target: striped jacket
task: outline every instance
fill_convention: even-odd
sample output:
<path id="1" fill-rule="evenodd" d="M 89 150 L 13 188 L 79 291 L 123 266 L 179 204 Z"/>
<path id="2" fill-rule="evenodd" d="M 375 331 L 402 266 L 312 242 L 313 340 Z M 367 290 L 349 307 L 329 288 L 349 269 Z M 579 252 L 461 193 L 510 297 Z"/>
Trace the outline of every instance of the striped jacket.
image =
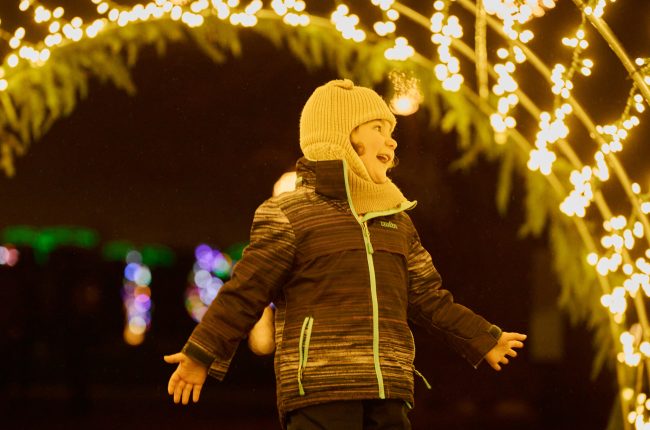
<path id="1" fill-rule="evenodd" d="M 448 290 L 441 289 L 441 280 L 409 217 L 404 211 L 415 205 L 407 201 L 398 209 L 357 217 L 348 198 L 346 164 L 340 160 L 312 162 L 302 158 L 298 163 L 299 185 L 296 190 L 269 199 L 257 209 L 252 226 L 250 243 L 233 273 L 231 280 L 224 285 L 183 349 L 186 354 L 209 367 L 209 374 L 219 380 L 223 378 L 239 342 L 251 329 L 269 302 L 275 303 L 276 352 L 275 357 L 278 408 L 282 422 L 288 411 L 318 403 L 340 400 L 390 398 L 413 402 L 414 344 L 408 321 L 443 332 L 459 353 L 475 367 L 496 343 L 501 330 L 462 305 L 456 304 Z"/>

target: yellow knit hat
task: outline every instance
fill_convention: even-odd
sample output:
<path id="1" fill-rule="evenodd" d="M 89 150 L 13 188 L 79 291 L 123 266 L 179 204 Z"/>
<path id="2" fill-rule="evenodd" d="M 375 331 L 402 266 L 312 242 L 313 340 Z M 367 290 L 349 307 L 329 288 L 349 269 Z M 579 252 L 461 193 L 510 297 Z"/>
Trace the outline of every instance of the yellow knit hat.
<path id="1" fill-rule="evenodd" d="M 363 162 L 354 149 L 350 140 L 351 132 L 358 126 L 369 121 L 380 119 L 386 120 L 390 123 L 392 132 L 396 124 L 396 119 L 383 99 L 372 89 L 356 86 L 348 79 L 331 81 L 317 88 L 306 102 L 300 118 L 300 147 L 306 158 L 316 161 L 331 160 L 346 160 L 349 167 L 349 180 L 351 196 L 357 213 L 364 213 L 389 209 L 400 206 L 406 200 L 399 189 L 390 180 L 382 184 L 375 184 L 364 166 Z"/>
<path id="2" fill-rule="evenodd" d="M 369 180 L 370 178 L 353 148 L 349 138 L 352 131 L 358 126 L 369 121 L 379 119 L 387 120 L 391 125 L 391 132 L 396 124 L 396 119 L 382 98 L 373 90 L 365 87 L 355 86 L 351 80 L 345 79 L 331 81 L 317 88 L 310 97 L 303 108 L 300 120 L 300 146 L 303 153 L 308 159 L 317 160 L 345 159 L 353 170 L 358 174 Z"/>

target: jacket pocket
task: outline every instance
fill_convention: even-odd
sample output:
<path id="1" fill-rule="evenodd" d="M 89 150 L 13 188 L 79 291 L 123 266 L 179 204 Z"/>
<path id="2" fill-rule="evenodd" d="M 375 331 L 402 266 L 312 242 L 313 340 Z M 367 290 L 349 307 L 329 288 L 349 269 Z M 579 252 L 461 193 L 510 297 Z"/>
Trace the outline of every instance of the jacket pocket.
<path id="1" fill-rule="evenodd" d="M 314 319 L 310 316 L 304 318 L 299 339 L 299 352 L 298 375 L 298 380 L 299 394 L 303 397 L 305 394 L 302 382 L 303 374 L 306 367 L 308 358 L 309 346 Z"/>

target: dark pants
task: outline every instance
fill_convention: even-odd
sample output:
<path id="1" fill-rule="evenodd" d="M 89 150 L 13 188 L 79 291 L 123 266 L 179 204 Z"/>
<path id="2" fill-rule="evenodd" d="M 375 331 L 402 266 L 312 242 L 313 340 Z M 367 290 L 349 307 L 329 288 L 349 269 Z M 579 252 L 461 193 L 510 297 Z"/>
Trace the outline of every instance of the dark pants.
<path id="1" fill-rule="evenodd" d="M 407 416 L 408 408 L 403 400 L 375 400 L 342 401 L 320 404 L 303 408 L 290 412 L 287 416 L 287 430 L 410 430 L 411 426 Z"/>

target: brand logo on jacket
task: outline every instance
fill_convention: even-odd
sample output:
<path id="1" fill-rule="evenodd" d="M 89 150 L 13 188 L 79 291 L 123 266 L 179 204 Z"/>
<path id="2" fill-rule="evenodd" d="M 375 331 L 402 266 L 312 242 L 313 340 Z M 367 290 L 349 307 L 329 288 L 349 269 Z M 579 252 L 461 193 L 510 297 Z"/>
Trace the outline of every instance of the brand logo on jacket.
<path id="1" fill-rule="evenodd" d="M 380 221 L 380 223 L 381 227 L 394 229 L 397 230 L 398 228 L 396 224 L 392 222 L 388 221 Z"/>

